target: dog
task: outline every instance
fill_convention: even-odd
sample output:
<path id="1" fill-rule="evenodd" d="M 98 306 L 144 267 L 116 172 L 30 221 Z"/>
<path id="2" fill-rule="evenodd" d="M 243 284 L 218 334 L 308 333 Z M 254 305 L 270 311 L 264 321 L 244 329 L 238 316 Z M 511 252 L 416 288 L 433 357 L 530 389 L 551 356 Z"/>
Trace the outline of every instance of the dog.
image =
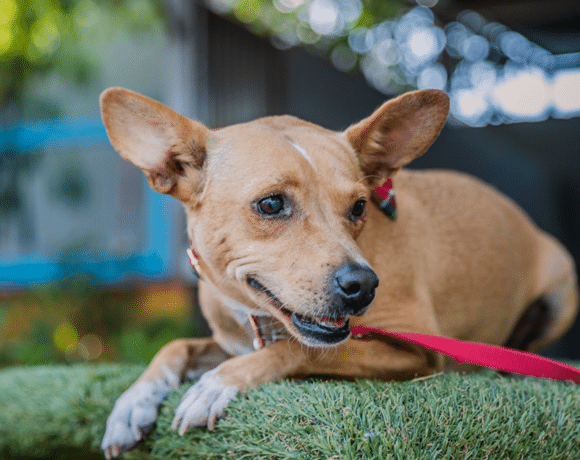
<path id="1" fill-rule="evenodd" d="M 110 88 L 100 96 L 101 114 L 111 143 L 123 158 L 142 168 L 153 190 L 176 197 L 185 208 L 192 263 L 200 277 L 199 292 L 201 308 L 213 332 L 212 338 L 175 340 L 161 349 L 141 377 L 118 399 L 108 419 L 102 447 L 107 460 L 133 448 L 154 427 L 159 405 L 171 390 L 185 381 L 199 379 L 184 395 L 171 425 L 182 435 L 190 426 L 213 428 L 232 398 L 264 383 L 291 377 L 324 376 L 347 379 L 367 378 L 401 381 L 451 368 L 440 355 L 400 341 L 351 340 L 349 325 L 363 325 L 393 331 L 419 332 L 512 347 L 537 352 L 562 336 L 574 321 L 579 301 L 574 260 L 560 243 L 536 227 L 511 200 L 476 179 L 451 171 L 410 171 L 402 168 L 429 148 L 446 122 L 450 100 L 443 91 L 427 90 L 411 92 L 386 102 L 369 117 L 339 133 L 290 116 L 269 117 L 212 131 L 199 122 L 183 117 L 160 103 L 126 89 Z M 373 190 L 388 180 L 393 181 L 398 209 L 397 219 L 385 215 L 373 202 Z"/>

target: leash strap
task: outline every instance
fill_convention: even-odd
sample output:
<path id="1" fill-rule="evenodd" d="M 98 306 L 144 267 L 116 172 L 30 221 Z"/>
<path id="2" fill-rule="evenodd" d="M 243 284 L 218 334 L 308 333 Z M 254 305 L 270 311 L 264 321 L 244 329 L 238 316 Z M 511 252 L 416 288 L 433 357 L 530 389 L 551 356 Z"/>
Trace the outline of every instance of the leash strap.
<path id="1" fill-rule="evenodd" d="M 380 329 L 360 326 L 351 326 L 351 331 L 354 339 L 363 340 L 369 340 L 376 339 L 376 335 L 386 336 L 403 340 L 443 354 L 452 358 L 459 363 L 469 363 L 501 371 L 536 377 L 565 381 L 570 381 L 580 384 L 580 369 L 575 367 L 534 354 L 504 347 L 480 343 L 465 341 L 438 336 L 415 333 L 389 332 Z"/>

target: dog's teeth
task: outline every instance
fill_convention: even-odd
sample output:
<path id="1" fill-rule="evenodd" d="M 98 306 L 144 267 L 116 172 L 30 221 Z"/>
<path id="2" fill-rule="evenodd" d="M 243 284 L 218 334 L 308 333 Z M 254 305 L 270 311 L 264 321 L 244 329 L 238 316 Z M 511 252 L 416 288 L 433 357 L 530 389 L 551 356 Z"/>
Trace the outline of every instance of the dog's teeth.
<path id="1" fill-rule="evenodd" d="M 329 328 L 340 328 L 344 327 L 349 317 L 336 318 L 320 317 L 312 317 L 299 315 L 295 313 L 299 321 L 303 324 L 316 325 L 323 326 Z"/>
<path id="2" fill-rule="evenodd" d="M 328 327 L 342 327 L 346 323 L 346 319 L 344 318 L 330 319 L 332 318 L 324 318 L 319 321 L 320 325 L 321 324 Z"/>

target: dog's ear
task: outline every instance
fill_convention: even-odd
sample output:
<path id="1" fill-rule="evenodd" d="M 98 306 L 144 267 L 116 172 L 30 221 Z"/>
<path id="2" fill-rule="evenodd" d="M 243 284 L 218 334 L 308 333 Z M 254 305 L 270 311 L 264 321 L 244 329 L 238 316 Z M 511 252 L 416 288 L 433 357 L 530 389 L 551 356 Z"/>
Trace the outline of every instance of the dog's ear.
<path id="1" fill-rule="evenodd" d="M 385 103 L 369 117 L 347 129 L 345 133 L 348 140 L 357 153 L 362 171 L 365 176 L 380 176 L 379 180 L 392 176 L 403 166 L 424 153 L 437 137 L 447 118 L 449 107 L 449 98 L 444 92 L 436 90 L 424 90 L 407 93 Z"/>
<path id="2" fill-rule="evenodd" d="M 170 194 L 182 200 L 191 198 L 202 189 L 202 177 L 201 170 L 206 157 L 206 143 L 211 131 L 202 124 L 180 115 L 159 102 L 123 88 L 109 88 L 102 93 L 100 98 L 101 114 L 110 142 L 123 158 L 133 163 L 144 171 L 152 188 L 161 193 Z"/>

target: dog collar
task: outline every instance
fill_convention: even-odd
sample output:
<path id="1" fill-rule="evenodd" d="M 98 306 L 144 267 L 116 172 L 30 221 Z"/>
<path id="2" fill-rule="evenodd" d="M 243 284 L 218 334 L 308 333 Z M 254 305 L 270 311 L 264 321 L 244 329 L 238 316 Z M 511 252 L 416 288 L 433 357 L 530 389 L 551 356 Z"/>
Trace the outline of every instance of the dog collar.
<path id="1" fill-rule="evenodd" d="M 283 325 L 280 329 L 280 323 L 272 316 L 257 316 L 248 313 L 247 317 L 252 331 L 254 335 L 253 344 L 253 348 L 257 350 L 261 349 L 278 341 L 289 337 Z"/>
<path id="2" fill-rule="evenodd" d="M 391 178 L 388 178 L 382 186 L 374 189 L 371 194 L 371 200 L 380 208 L 382 212 L 392 220 L 396 220 L 397 216 L 397 208 L 395 194 L 393 186 L 393 182 Z"/>
<path id="3" fill-rule="evenodd" d="M 268 314 L 259 316 L 248 313 L 247 316 L 249 333 L 254 335 L 253 344 L 253 349 L 258 350 L 273 343 L 288 337 L 288 335 L 283 327 L 281 328 L 278 326 L 280 325 L 274 317 Z M 199 257 L 196 251 L 190 246 L 186 251 L 191 266 L 198 279 L 202 279 Z"/>
<path id="4" fill-rule="evenodd" d="M 194 272 L 198 279 L 201 279 L 201 271 L 199 261 L 199 257 L 195 250 L 191 246 L 185 250 L 188 256 L 190 264 Z"/>

